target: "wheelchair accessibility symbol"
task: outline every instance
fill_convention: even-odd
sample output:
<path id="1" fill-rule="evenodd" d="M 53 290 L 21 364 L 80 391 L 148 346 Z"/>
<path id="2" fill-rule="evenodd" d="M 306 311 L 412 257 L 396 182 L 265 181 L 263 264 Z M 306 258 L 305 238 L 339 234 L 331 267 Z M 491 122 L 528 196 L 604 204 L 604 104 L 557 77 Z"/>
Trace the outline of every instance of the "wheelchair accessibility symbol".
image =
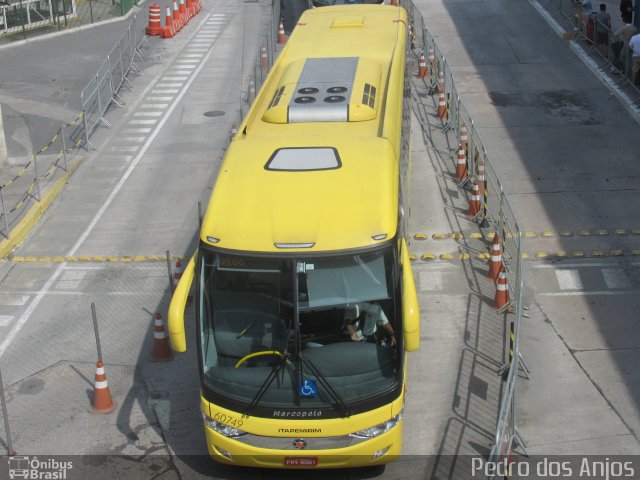
<path id="1" fill-rule="evenodd" d="M 309 398 L 317 396 L 317 388 L 316 381 L 312 380 L 304 380 L 300 388 L 300 392 L 301 396 Z"/>

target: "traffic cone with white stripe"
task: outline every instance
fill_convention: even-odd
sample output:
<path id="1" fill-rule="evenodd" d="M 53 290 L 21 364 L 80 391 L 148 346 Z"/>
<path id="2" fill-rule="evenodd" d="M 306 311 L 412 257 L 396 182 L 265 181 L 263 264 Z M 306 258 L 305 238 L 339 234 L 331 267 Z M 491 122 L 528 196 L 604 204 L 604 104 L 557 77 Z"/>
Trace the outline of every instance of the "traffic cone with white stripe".
<path id="1" fill-rule="evenodd" d="M 163 320 L 160 313 L 156 313 L 154 324 L 154 340 L 152 352 L 152 361 L 172 361 L 173 356 L 165 330 Z"/>
<path id="2" fill-rule="evenodd" d="M 187 24 L 190 19 L 190 17 L 188 14 L 185 3 L 185 0 L 179 0 L 179 15 L 181 19 L 183 26 Z"/>
<path id="3" fill-rule="evenodd" d="M 235 124 L 232 124 L 230 135 L 230 140 L 233 141 L 233 139 L 237 133 L 237 128 Z"/>
<path id="4" fill-rule="evenodd" d="M 469 203 L 469 207 L 467 215 L 470 219 L 474 218 L 479 214 L 481 206 L 480 195 L 480 188 L 477 179 L 473 184 L 471 197 Z"/>
<path id="5" fill-rule="evenodd" d="M 174 35 L 180 31 L 182 31 L 181 30 L 183 26 L 179 12 L 179 8 L 178 5 L 177 0 L 173 0 L 173 19 L 174 31 Z"/>
<path id="6" fill-rule="evenodd" d="M 435 55 L 433 47 L 431 47 L 429 48 L 428 57 L 429 64 L 432 70 L 433 69 L 435 68 Z"/>
<path id="7" fill-rule="evenodd" d="M 443 69 L 440 69 L 438 75 L 438 92 L 445 94 L 445 84 L 444 73 Z"/>
<path id="8" fill-rule="evenodd" d="M 161 8 L 159 4 L 155 4 L 149 5 L 149 25 L 145 27 L 145 31 L 146 35 L 151 36 L 158 36 L 162 34 L 161 19 L 160 21 L 161 13 Z"/>
<path id="9" fill-rule="evenodd" d="M 175 34 L 173 22 L 171 6 L 166 4 L 166 13 L 165 26 L 162 32 L 162 38 L 172 38 Z"/>
<path id="10" fill-rule="evenodd" d="M 467 164 L 466 160 L 465 151 L 461 144 L 458 149 L 457 159 L 456 164 L 456 169 L 455 173 L 454 178 L 460 181 L 466 180 L 467 176 Z"/>
<path id="11" fill-rule="evenodd" d="M 255 87 L 255 83 L 253 79 L 249 80 L 248 95 L 247 99 L 249 104 L 253 103 L 255 99 L 256 95 Z"/>
<path id="12" fill-rule="evenodd" d="M 444 119 L 446 115 L 446 98 L 444 92 L 440 92 L 439 94 L 437 114 L 439 118 Z"/>
<path id="13" fill-rule="evenodd" d="M 507 278 L 506 272 L 504 266 L 502 266 L 497 280 L 495 297 L 494 298 L 494 305 L 498 310 L 505 306 L 509 301 L 508 283 Z"/>
<path id="14" fill-rule="evenodd" d="M 278 39 L 277 43 L 282 44 L 286 42 L 286 38 L 284 29 L 283 20 L 281 17 L 280 21 L 279 30 Z"/>
<path id="15" fill-rule="evenodd" d="M 427 73 L 426 59 L 425 58 L 424 52 L 421 52 L 419 59 L 419 67 L 418 78 L 425 78 Z"/>
<path id="16" fill-rule="evenodd" d="M 491 278 L 495 283 L 503 266 L 501 254 L 501 246 L 500 239 L 497 233 L 495 233 L 491 245 L 490 262 L 488 277 Z"/>
<path id="17" fill-rule="evenodd" d="M 181 278 L 184 270 L 180 259 L 177 259 L 175 263 L 175 269 L 173 275 L 173 287 L 174 291 L 175 291 Z"/>
<path id="18" fill-rule="evenodd" d="M 264 69 L 268 69 L 268 57 L 266 47 L 263 45 L 261 48 L 261 68 Z"/>
<path id="19" fill-rule="evenodd" d="M 98 360 L 96 367 L 94 390 L 94 397 L 91 409 L 92 413 L 98 413 L 105 414 L 113 412 L 116 407 L 116 403 L 112 399 L 108 385 L 103 362 Z"/>
<path id="20" fill-rule="evenodd" d="M 460 143 L 465 150 L 466 151 L 468 151 L 468 132 L 467 128 L 466 123 L 462 122 L 460 129 Z"/>

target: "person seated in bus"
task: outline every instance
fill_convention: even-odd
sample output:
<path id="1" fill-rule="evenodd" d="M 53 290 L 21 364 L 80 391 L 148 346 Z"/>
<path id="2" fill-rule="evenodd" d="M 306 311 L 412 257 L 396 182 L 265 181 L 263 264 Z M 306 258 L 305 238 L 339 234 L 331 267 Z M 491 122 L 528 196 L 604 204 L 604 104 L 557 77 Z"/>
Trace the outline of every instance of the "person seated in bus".
<path id="1" fill-rule="evenodd" d="M 396 341 L 393 328 L 380 305 L 367 302 L 360 302 L 347 306 L 344 316 L 345 331 L 352 341 L 364 341 L 374 343 L 378 343 L 378 327 L 382 327 L 387 335 L 392 346 L 396 346 Z"/>

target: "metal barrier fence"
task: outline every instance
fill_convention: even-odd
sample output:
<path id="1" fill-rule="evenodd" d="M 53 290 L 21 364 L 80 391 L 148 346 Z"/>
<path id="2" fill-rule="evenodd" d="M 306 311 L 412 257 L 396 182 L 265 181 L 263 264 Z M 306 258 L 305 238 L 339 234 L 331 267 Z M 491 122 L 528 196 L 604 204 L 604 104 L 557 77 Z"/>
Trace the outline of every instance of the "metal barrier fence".
<path id="1" fill-rule="evenodd" d="M 61 125 L 49 143 L 31 156 L 28 162 L 17 171 L 12 178 L 0 186 L 0 206 L 1 210 L 0 231 L 4 238 L 9 239 L 11 235 L 11 229 L 20 219 L 23 213 L 35 203 L 41 202 L 42 196 L 42 190 L 54 180 L 60 177 L 59 171 L 68 172 L 67 160 L 82 146 L 88 141 L 87 133 L 85 129 L 84 116 L 82 113 L 68 124 Z"/>
<path id="2" fill-rule="evenodd" d="M 600 62 L 604 73 L 608 75 L 615 84 L 629 86 L 634 94 L 640 94 L 640 78 L 633 79 L 633 69 L 632 52 L 621 35 L 616 36 L 614 31 L 610 26 L 598 21 L 595 11 L 585 10 L 581 3 L 573 0 L 551 0 L 539 3 L 544 9 L 550 7 L 561 16 L 565 27 L 574 31 L 577 42 L 591 58 Z M 640 95 L 634 99 L 635 104 L 640 103 Z M 599 29 L 603 34 L 599 36 L 598 31 Z M 600 44 L 599 37 L 604 41 Z M 618 12 L 610 14 L 614 15 Z"/>
<path id="3" fill-rule="evenodd" d="M 0 5 L 0 44 L 5 44 L 83 25 L 90 24 L 125 15 L 140 0 L 21 0 L 13 2 L 9 0 L 8 5 Z"/>
<path id="4" fill-rule="evenodd" d="M 95 75 L 81 91 L 81 104 L 84 115 L 85 128 L 89 137 L 100 124 L 110 128 L 111 124 L 106 120 L 105 115 L 112 103 L 121 106 L 121 100 L 118 94 L 124 83 L 128 82 L 128 76 L 131 71 L 138 72 L 135 61 L 143 59 L 141 51 L 142 44 L 147 42 L 144 32 L 145 20 L 143 15 L 135 15 L 126 31 L 112 49 L 98 69 Z"/>
<path id="5" fill-rule="evenodd" d="M 402 3 L 407 10 L 413 33 L 413 47 L 424 53 L 427 64 L 427 75 L 424 79 L 431 95 L 438 95 L 438 103 L 444 94 L 446 108 L 441 118 L 443 123 L 442 132 L 453 134 L 457 144 L 450 146 L 452 150 L 465 143 L 468 177 L 460 182 L 460 187 L 468 187 L 470 183 L 477 181 L 484 170 L 484 190 L 481 196 L 481 210 L 476 218 L 481 227 L 493 230 L 500 238 L 503 262 L 508 280 L 509 302 L 497 312 L 516 316 L 510 324 L 507 336 L 510 342 L 507 363 L 499 370 L 503 375 L 504 383 L 494 441 L 489 460 L 497 461 L 510 455 L 516 442 L 524 450 L 525 446 L 516 429 L 515 394 L 520 370 L 527 374 L 527 370 L 520 353 L 520 330 L 523 313 L 522 297 L 523 291 L 523 262 L 521 244 L 522 235 L 516 218 L 510 206 L 496 172 L 491 163 L 485 147 L 471 116 L 459 96 L 451 69 L 445 57 L 427 28 L 423 17 L 411 0 Z M 467 132 L 467 142 L 463 138 L 465 127 Z"/>
<path id="6" fill-rule="evenodd" d="M 249 78 L 241 99 L 240 112 L 238 121 L 236 125 L 243 119 L 255 97 L 257 93 L 263 84 L 269 70 L 275 61 L 277 54 L 277 43 L 278 33 L 281 15 L 281 5 L 279 0 L 272 0 L 271 4 L 268 8 L 268 12 L 265 12 L 259 46 L 257 53 L 254 60 L 252 73 Z"/>

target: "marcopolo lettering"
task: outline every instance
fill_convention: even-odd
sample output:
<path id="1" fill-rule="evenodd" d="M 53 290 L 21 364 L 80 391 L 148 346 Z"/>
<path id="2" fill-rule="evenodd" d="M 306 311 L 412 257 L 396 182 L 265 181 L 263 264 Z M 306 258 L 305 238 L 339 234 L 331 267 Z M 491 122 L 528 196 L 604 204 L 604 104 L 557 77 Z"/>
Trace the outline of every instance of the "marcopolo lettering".
<path id="1" fill-rule="evenodd" d="M 322 417 L 322 410 L 310 411 L 284 411 L 274 410 L 272 416 L 282 418 L 301 418 L 318 417 Z"/>

